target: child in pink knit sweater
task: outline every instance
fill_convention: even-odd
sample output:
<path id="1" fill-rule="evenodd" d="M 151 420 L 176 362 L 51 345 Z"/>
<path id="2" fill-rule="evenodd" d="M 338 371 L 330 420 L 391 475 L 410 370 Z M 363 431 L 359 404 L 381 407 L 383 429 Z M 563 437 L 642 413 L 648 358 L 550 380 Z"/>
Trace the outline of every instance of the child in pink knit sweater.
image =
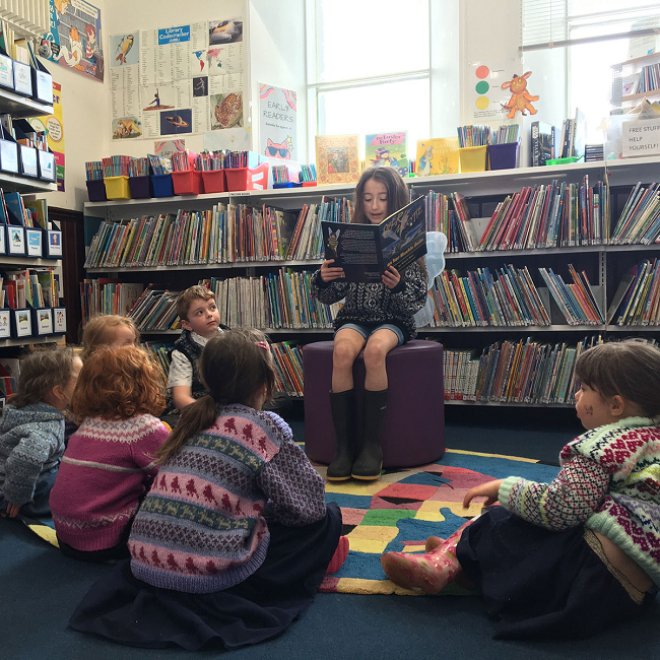
<path id="1" fill-rule="evenodd" d="M 126 546 L 132 519 L 158 471 L 154 456 L 170 433 L 156 417 L 164 409 L 163 376 L 159 368 L 143 350 L 130 346 L 112 349 L 98 349 L 85 360 L 72 401 L 72 411 L 82 422 L 69 441 L 51 497 L 51 508 L 61 550 L 65 555 L 92 561 L 103 561 L 129 555 Z"/>

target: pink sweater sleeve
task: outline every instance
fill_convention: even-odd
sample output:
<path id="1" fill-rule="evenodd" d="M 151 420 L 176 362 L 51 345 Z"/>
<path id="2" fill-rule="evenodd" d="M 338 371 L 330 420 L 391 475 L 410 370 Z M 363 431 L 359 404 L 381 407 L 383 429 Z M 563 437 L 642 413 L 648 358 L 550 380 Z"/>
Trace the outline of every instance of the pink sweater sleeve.
<path id="1" fill-rule="evenodd" d="M 131 444 L 131 450 L 133 459 L 136 465 L 140 467 L 144 472 L 152 478 L 157 474 L 158 470 L 156 463 L 156 453 L 169 436 L 169 432 L 159 419 L 150 415 L 143 415 L 140 419 L 136 420 L 138 424 L 136 430 L 137 440 Z"/>

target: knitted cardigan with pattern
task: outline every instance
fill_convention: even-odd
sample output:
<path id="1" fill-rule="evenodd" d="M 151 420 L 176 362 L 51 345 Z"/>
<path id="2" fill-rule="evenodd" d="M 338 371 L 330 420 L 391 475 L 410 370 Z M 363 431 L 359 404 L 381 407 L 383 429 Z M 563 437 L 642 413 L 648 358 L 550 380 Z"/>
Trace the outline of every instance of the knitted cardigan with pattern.
<path id="1" fill-rule="evenodd" d="M 49 497 L 56 531 L 59 539 L 77 550 L 88 552 L 111 548 L 125 541 L 127 529 L 136 513 L 140 502 L 158 472 L 154 455 L 169 435 L 167 428 L 155 417 L 145 413 L 125 419 L 86 418 L 70 438 L 55 484 Z"/>
<path id="2" fill-rule="evenodd" d="M 426 270 L 415 261 L 402 272 L 400 283 L 392 291 L 382 283 L 353 283 L 336 281 L 326 284 L 321 279 L 319 270 L 312 276 L 312 295 L 322 303 L 333 304 L 345 298 L 344 304 L 338 313 L 334 323 L 335 330 L 348 323 L 373 325 L 392 324 L 402 329 L 406 342 L 416 336 L 416 327 L 413 317 L 426 303 L 428 276 Z"/>
<path id="3" fill-rule="evenodd" d="M 64 417 L 60 411 L 46 403 L 41 402 L 16 408 L 9 403 L 4 409 L 0 423 L 0 491 L 6 500 L 14 504 L 22 505 L 31 501 L 34 495 L 35 487 L 39 479 L 58 466 L 61 457 L 64 451 Z"/>
<path id="4" fill-rule="evenodd" d="M 132 557 L 131 568 L 135 577 L 157 587 L 192 593 L 208 593 L 220 591 L 242 582 L 258 569 L 265 559 L 269 541 L 267 522 L 262 514 L 266 505 L 276 520 L 288 526 L 304 526 L 325 517 L 324 482 L 293 439 L 291 428 L 273 412 L 259 411 L 242 405 L 218 406 L 218 416 L 212 426 L 190 438 L 177 454 L 165 461 L 153 486 L 140 508 L 131 530 L 129 548 Z"/>
<path id="5" fill-rule="evenodd" d="M 628 555 L 660 586 L 660 429 L 653 419 L 642 417 L 629 417 L 618 422 L 601 426 L 585 433 L 564 447 L 560 454 L 561 470 L 551 484 L 542 484 L 510 476 L 500 486 L 498 499 L 503 506 L 531 523 L 553 530 L 562 530 L 583 524 L 588 528 L 607 537 Z"/>

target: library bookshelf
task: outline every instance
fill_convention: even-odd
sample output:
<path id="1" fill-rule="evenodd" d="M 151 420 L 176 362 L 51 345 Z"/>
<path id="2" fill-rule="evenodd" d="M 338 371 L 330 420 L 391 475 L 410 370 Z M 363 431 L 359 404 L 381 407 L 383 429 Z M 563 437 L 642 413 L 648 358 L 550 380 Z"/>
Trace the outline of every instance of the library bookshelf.
<path id="1" fill-rule="evenodd" d="M 548 307 L 549 323 L 542 325 L 528 322 L 517 325 L 472 325 L 465 323 L 419 328 L 419 337 L 443 341 L 447 354 L 462 354 L 464 363 L 479 363 L 478 352 L 492 352 L 493 346 L 506 347 L 515 356 L 507 368 L 512 374 L 527 363 L 519 353 L 530 350 L 535 356 L 552 354 L 552 347 L 576 347 L 576 352 L 567 357 L 560 351 L 555 376 L 563 381 L 563 396 L 527 396 L 504 389 L 497 395 L 468 400 L 452 392 L 447 404 L 474 405 L 570 407 L 573 398 L 571 369 L 579 351 L 598 339 L 638 337 L 657 341 L 660 337 L 660 325 L 621 325 L 614 322 L 569 324 L 548 295 L 544 302 Z M 531 186 L 547 186 L 552 182 L 580 185 L 587 176 L 590 183 L 608 180 L 612 227 L 616 223 L 634 186 L 660 181 L 660 158 L 638 158 L 629 160 L 606 161 L 407 179 L 412 196 L 459 193 L 464 196 L 472 219 L 488 218 L 504 197 Z M 536 270 L 551 269 L 566 277 L 568 263 L 585 273 L 603 313 L 607 310 L 624 275 L 641 260 L 657 260 L 660 256 L 660 244 L 608 244 L 446 253 L 446 270 L 467 271 L 506 264 L 518 269 L 528 269 L 534 285 L 541 289 L 544 285 Z M 115 223 L 145 216 L 172 213 L 179 209 L 208 211 L 218 204 L 274 208 L 297 214 L 304 205 L 317 204 L 325 197 L 339 198 L 352 196 L 355 185 L 335 185 L 327 187 L 240 192 L 170 198 L 87 203 L 85 207 L 85 237 L 88 248 L 103 223 Z M 225 280 L 275 277 L 278 271 L 308 275 L 319 267 L 321 259 L 278 260 L 262 256 L 261 260 L 234 261 L 227 263 L 189 263 L 128 266 L 103 262 L 90 264 L 86 271 L 91 279 L 102 276 L 124 282 L 140 282 L 161 289 L 180 290 L 203 279 Z M 328 319 L 315 327 L 269 323 L 263 329 L 272 336 L 274 343 L 305 342 L 331 338 L 332 330 Z M 145 328 L 142 334 L 154 344 L 169 342 L 178 334 L 176 330 Z M 469 366 L 463 363 L 464 373 L 458 374 L 456 365 L 450 364 L 455 379 L 463 379 L 461 386 L 467 385 Z M 531 378 L 529 371 L 520 378 Z"/>
<path id="2" fill-rule="evenodd" d="M 8 90 L 0 89 L 0 114 L 11 114 L 13 119 L 53 114 L 53 106 L 49 105 L 27 98 Z M 57 191 L 57 185 L 28 177 L 0 171 L 0 188 L 5 192 L 17 192 L 23 195 L 34 195 L 40 193 Z M 0 355 L 4 356 L 15 354 L 16 350 L 29 345 L 44 344 L 60 342 L 64 339 L 64 334 L 50 334 L 48 335 L 0 339 Z M 0 275 L 9 270 L 39 267 L 57 267 L 62 265 L 61 260 L 47 259 L 23 256 L 7 256 L 0 256 Z M 0 399 L 4 404 L 4 394 L 0 392 Z M 4 227 L 0 225 L 0 230 L 4 231 Z"/>

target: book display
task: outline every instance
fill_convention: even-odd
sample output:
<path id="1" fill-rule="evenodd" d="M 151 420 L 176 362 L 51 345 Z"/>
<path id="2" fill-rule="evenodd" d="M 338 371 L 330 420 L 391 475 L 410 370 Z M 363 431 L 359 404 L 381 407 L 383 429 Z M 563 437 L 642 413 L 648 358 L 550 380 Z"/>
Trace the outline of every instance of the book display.
<path id="1" fill-rule="evenodd" d="M 574 364 L 579 353 L 594 342 L 626 336 L 654 337 L 660 330 L 660 212 L 656 208 L 660 161 L 647 158 L 616 161 L 407 179 L 412 199 L 423 205 L 427 231 L 442 231 L 448 236 L 447 267 L 430 288 L 434 319 L 418 332 L 421 338 L 440 339 L 458 366 L 448 362 L 446 378 L 461 378 L 472 385 L 450 403 L 505 405 L 570 405 L 574 390 Z M 306 342 L 331 338 L 332 323 L 341 305 L 324 306 L 310 296 L 310 277 L 324 258 L 322 222 L 335 222 L 345 229 L 352 215 L 352 184 L 330 188 L 274 190 L 238 195 L 228 193 L 186 204 L 185 209 L 153 205 L 141 211 L 139 202 L 87 204 L 86 215 L 97 217 L 87 257 L 88 283 L 107 304 L 116 305 L 119 286 L 141 283 L 145 287 L 130 314 L 149 342 L 164 334 L 153 346 L 163 361 L 167 344 L 181 330 L 174 303 L 179 291 L 199 282 L 215 291 L 222 321 L 231 327 L 250 325 L 262 328 L 273 336 L 280 389 L 293 396 L 304 392 L 299 356 Z"/>

